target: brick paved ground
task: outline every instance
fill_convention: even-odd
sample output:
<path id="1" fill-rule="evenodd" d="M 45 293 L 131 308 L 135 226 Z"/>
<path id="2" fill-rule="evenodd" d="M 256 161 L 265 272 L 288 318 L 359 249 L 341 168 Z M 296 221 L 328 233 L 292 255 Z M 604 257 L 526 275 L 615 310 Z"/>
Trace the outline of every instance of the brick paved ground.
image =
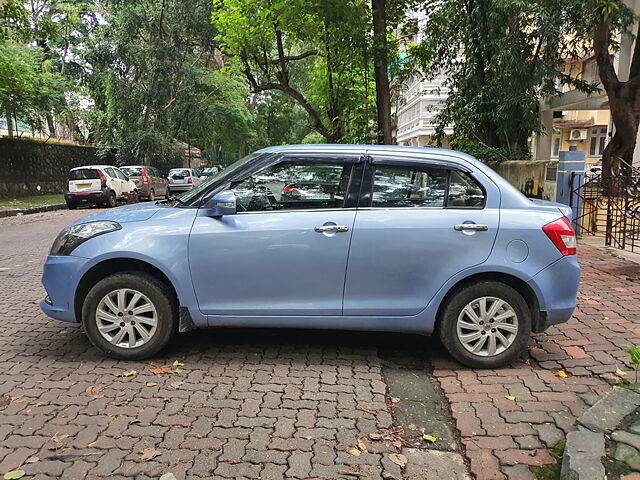
<path id="1" fill-rule="evenodd" d="M 178 336 L 164 356 L 150 362 L 120 362 L 106 359 L 90 346 L 78 326 L 47 320 L 36 304 L 44 294 L 39 283 L 42 259 L 58 229 L 87 212 L 61 212 L 0 220 L 0 317 L 3 327 L 0 336 L 0 474 L 21 465 L 31 478 L 157 478 L 168 471 L 180 478 L 353 478 L 380 479 L 391 475 L 402 478 L 399 468 L 388 459 L 394 447 L 367 440 L 369 452 L 356 457 L 344 452 L 363 434 L 391 427 L 392 419 L 385 402 L 385 389 L 377 347 L 390 342 L 403 345 L 403 336 L 365 334 L 305 332 L 200 331 Z M 434 373 L 448 397 L 473 472 L 478 479 L 529 479 L 528 466 L 553 462 L 546 449 L 561 440 L 578 414 L 610 388 L 602 376 L 612 376 L 617 367 L 625 368 L 624 344 L 638 343 L 639 329 L 634 320 L 640 311 L 640 268 L 587 246 L 580 251 L 584 271 L 579 310 L 569 323 L 536 336 L 523 360 L 510 368 L 493 371 L 472 371 L 450 361 L 434 341 L 423 343 L 433 356 Z M 182 374 L 155 375 L 147 370 L 154 365 L 170 364 L 176 360 L 184 363 Z M 553 374 L 562 368 L 571 376 L 562 379 Z M 145 448 L 148 455 L 161 454 L 147 461 L 140 458 Z M 430 478 L 415 471 L 404 478 Z M 138 372 L 129 377 L 115 376 L 133 370 Z M 345 471 L 356 472 L 361 476 L 340 474 Z M 407 355 L 421 355 L 413 349 Z"/>
<path id="2" fill-rule="evenodd" d="M 578 250 L 583 271 L 577 311 L 569 322 L 534 336 L 528 354 L 510 368 L 492 371 L 474 371 L 460 367 L 442 354 L 432 359 L 434 371 L 450 402 L 472 471 L 479 480 L 515 479 L 522 480 L 533 478 L 526 467 L 555 463 L 546 450 L 561 440 L 576 418 L 600 396 L 610 390 L 609 382 L 617 378 L 614 374 L 617 368 L 628 370 L 625 350 L 630 345 L 640 343 L 640 266 L 612 256 L 592 247 L 583 246 Z M 555 375 L 561 369 L 570 376 L 562 379 Z"/>

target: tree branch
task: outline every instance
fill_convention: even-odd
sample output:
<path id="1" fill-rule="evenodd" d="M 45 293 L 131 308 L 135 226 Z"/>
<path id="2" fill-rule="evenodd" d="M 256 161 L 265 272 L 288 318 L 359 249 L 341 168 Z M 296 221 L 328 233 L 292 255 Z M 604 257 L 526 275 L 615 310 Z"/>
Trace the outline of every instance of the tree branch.
<path id="1" fill-rule="evenodd" d="M 596 61 L 598 65 L 601 81 L 610 98 L 620 86 L 620 82 L 614 67 L 609 50 L 611 34 L 611 18 L 605 18 L 598 25 L 594 37 L 594 48 L 596 55 Z"/>
<path id="2" fill-rule="evenodd" d="M 286 62 L 301 60 L 310 56 L 313 56 L 318 54 L 318 50 L 311 50 L 298 55 L 288 56 L 286 56 L 282 57 L 275 60 L 271 60 L 270 64 L 278 64 L 280 63 L 282 59 Z"/>

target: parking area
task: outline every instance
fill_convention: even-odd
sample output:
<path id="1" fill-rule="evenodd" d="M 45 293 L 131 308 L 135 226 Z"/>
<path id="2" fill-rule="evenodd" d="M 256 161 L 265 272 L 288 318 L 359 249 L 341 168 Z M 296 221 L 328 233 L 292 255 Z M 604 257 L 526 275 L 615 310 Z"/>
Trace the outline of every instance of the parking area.
<path id="1" fill-rule="evenodd" d="M 580 250 L 583 276 L 577 313 L 570 322 L 535 337 L 519 363 L 501 370 L 471 371 L 451 361 L 434 340 L 398 335 L 301 331 L 209 330 L 179 335 L 162 356 L 150 362 L 124 362 L 107 359 L 90 345 L 79 327 L 47 319 L 37 306 L 44 293 L 39 282 L 43 259 L 56 233 L 65 225 L 89 213 L 83 210 L 54 212 L 0 219 L 0 314 L 3 327 L 0 338 L 0 474 L 19 467 L 27 472 L 27 478 L 156 478 L 171 473 L 177 478 L 258 478 L 337 479 L 428 478 L 426 465 L 411 447 L 432 444 L 412 445 L 410 415 L 399 415 L 412 395 L 398 388 L 398 377 L 416 377 L 421 384 L 433 381 L 435 397 L 440 386 L 448 402 L 437 406 L 439 425 L 431 425 L 438 449 L 464 452 L 472 475 L 479 479 L 532 479 L 529 468 L 555 462 L 548 452 L 571 427 L 576 416 L 610 388 L 617 369 L 628 370 L 624 346 L 639 342 L 640 267 L 584 245 Z M 443 447 L 448 423 L 458 428 Z M 437 397 L 424 399 L 437 405 Z"/>

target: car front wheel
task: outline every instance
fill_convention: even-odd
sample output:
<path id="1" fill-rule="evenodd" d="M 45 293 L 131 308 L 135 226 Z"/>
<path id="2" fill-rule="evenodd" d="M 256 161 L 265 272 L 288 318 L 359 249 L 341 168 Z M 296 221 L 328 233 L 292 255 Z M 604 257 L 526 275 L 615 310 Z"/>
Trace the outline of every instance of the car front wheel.
<path id="1" fill-rule="evenodd" d="M 167 286 L 150 275 L 140 272 L 123 272 L 108 276 L 97 283 L 89 292 L 85 298 L 82 310 L 82 322 L 87 335 L 93 344 L 108 355 L 116 358 L 134 360 L 149 358 L 165 347 L 177 329 L 177 310 L 174 296 Z"/>
<path id="2" fill-rule="evenodd" d="M 531 330 L 531 313 L 525 300 L 515 289 L 501 282 L 489 281 L 482 281 L 464 287 L 451 297 L 443 310 L 438 328 L 441 341 L 450 354 L 462 364 L 476 368 L 495 368 L 503 366 L 515 360 L 525 349 Z"/>

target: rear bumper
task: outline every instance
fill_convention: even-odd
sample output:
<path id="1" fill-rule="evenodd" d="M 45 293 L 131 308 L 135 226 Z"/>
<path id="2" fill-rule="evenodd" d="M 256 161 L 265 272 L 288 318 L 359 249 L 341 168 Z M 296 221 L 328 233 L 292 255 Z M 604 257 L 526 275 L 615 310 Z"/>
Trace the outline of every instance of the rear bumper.
<path id="1" fill-rule="evenodd" d="M 108 198 L 108 194 L 106 190 L 100 190 L 102 191 L 90 192 L 65 192 L 64 197 L 67 204 L 81 204 L 85 203 L 89 204 L 92 203 L 105 202 Z"/>
<path id="2" fill-rule="evenodd" d="M 576 300 L 580 278 L 580 269 L 576 255 L 563 257 L 547 267 L 533 277 L 528 283 L 537 295 L 540 305 L 540 309 L 545 313 L 547 325 L 553 325 L 569 321 L 576 307 Z"/>
<path id="3" fill-rule="evenodd" d="M 190 190 L 195 186 L 192 184 L 169 184 L 168 187 L 171 191 L 186 191 Z"/>

